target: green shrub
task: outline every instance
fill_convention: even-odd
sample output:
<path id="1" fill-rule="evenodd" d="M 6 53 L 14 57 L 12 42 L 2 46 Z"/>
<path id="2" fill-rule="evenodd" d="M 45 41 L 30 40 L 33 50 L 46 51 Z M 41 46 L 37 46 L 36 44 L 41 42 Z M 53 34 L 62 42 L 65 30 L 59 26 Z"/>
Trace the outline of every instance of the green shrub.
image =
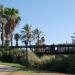
<path id="1" fill-rule="evenodd" d="M 59 55 L 59 56 L 55 58 L 51 58 L 50 60 L 49 56 L 45 56 L 41 57 L 41 59 L 43 63 L 43 64 L 40 65 L 40 69 L 47 71 L 52 71 L 61 72 L 74 73 L 75 73 L 75 55 L 62 55 L 64 56 Z"/>
<path id="2" fill-rule="evenodd" d="M 2 61 L 7 62 L 12 62 L 13 61 L 13 57 L 11 53 L 8 51 L 4 52 L 3 52 L 2 56 L 1 60 L 2 58 Z"/>
<path id="3" fill-rule="evenodd" d="M 45 55 L 40 58 L 42 63 L 41 63 L 39 68 L 43 70 L 50 70 L 50 67 L 51 63 L 55 58 L 55 56 L 53 55 Z"/>
<path id="4" fill-rule="evenodd" d="M 55 56 L 53 55 L 45 55 L 40 58 L 42 62 L 43 63 L 47 63 L 53 60 L 54 58 L 55 60 Z"/>
<path id="5" fill-rule="evenodd" d="M 30 50 L 29 49 L 28 54 L 29 67 L 37 68 L 41 70 L 50 71 L 67 72 L 70 73 L 75 73 L 75 55 L 45 55 L 41 57 L 39 57 Z M 0 60 L 4 61 L 5 62 L 10 62 L 19 63 L 23 65 L 26 65 L 26 50 L 19 50 L 15 48 L 16 49 L 5 50 L 1 49 L 0 52 Z"/>
<path id="6" fill-rule="evenodd" d="M 29 64 L 30 66 L 34 66 L 39 67 L 39 66 L 41 63 L 41 62 L 40 58 L 31 51 L 30 50 L 28 54 Z"/>

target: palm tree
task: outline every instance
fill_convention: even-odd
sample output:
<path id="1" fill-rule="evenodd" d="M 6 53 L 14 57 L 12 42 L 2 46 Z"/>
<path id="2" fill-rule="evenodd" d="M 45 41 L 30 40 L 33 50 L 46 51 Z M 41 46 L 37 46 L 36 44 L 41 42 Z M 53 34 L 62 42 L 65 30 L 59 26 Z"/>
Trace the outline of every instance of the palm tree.
<path id="1" fill-rule="evenodd" d="M 40 31 L 37 27 L 34 31 L 33 29 L 33 34 L 35 40 L 36 38 L 39 46 L 39 44 L 40 36 L 42 32 L 43 31 Z"/>
<path id="2" fill-rule="evenodd" d="M 23 37 L 21 37 L 23 42 L 25 43 L 26 49 L 26 64 L 28 67 L 28 61 L 29 63 L 28 58 L 28 48 L 27 47 L 29 43 L 31 46 L 32 35 L 31 26 L 28 24 L 26 24 L 22 29 L 21 33 L 23 34 L 21 36 Z"/>
<path id="3" fill-rule="evenodd" d="M 39 42 L 39 45 L 39 46 L 43 46 L 44 44 L 42 40 L 40 39 L 39 41 L 37 40 L 36 45 L 37 47 Z M 39 47 L 37 49 L 36 47 L 35 51 L 39 51 L 39 52 L 45 49 L 43 47 Z"/>
<path id="4" fill-rule="evenodd" d="M 31 42 L 33 38 L 32 35 L 31 26 L 28 24 L 26 24 L 22 29 L 24 30 L 21 31 L 22 35 L 21 34 L 22 38 L 21 36 L 23 42 L 27 41 L 29 44 L 30 46 L 31 44 Z"/>
<path id="5" fill-rule="evenodd" d="M 8 19 L 8 17 L 5 13 L 4 15 L 4 9 L 6 9 L 2 6 L 0 6 L 0 22 L 2 23 L 1 27 L 1 31 L 2 33 L 1 34 L 2 46 L 4 45 L 4 27 Z"/>
<path id="6" fill-rule="evenodd" d="M 74 35 L 70 37 L 72 38 L 72 44 L 75 44 L 75 36 L 74 37 L 75 34 L 75 33 L 73 33 Z"/>
<path id="7" fill-rule="evenodd" d="M 14 39 L 16 40 L 16 46 L 18 46 L 18 40 L 20 39 L 20 35 L 21 34 L 17 33 L 14 35 Z"/>
<path id="8" fill-rule="evenodd" d="M 5 26 L 5 36 L 6 40 L 9 40 L 10 36 L 11 38 L 11 46 L 12 44 L 12 33 L 14 30 L 14 29 L 19 22 L 20 20 L 20 18 L 18 10 L 13 8 L 9 8 L 5 7 L 3 10 L 2 9 L 2 6 L 0 9 L 1 9 L 2 11 L 1 10 L 0 12 L 1 14 L 5 14 L 5 15 L 9 16 L 9 20 L 8 18 L 6 25 Z M 2 12 L 3 11 L 3 13 L 1 13 Z"/>
<path id="9" fill-rule="evenodd" d="M 41 37 L 41 40 L 44 45 L 45 39 L 45 37 Z"/>
<path id="10" fill-rule="evenodd" d="M 12 37 L 13 37 L 12 33 L 14 30 L 14 29 L 18 23 L 19 23 L 20 19 L 19 13 L 17 9 L 11 8 L 13 9 L 9 9 L 10 16 L 9 14 L 10 18 L 10 22 L 9 20 L 10 26 L 10 33 L 11 31 L 10 36 L 11 34 L 10 38 L 11 36 L 11 47 L 12 45 Z M 7 35 L 7 34 L 6 33 L 6 35 Z M 9 37 L 9 36 L 8 35 L 8 37 Z"/>

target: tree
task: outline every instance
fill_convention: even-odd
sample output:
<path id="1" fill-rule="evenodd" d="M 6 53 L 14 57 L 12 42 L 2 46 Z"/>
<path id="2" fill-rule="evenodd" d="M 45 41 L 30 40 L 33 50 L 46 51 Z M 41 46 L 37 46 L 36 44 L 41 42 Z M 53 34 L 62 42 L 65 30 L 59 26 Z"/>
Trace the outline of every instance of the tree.
<path id="1" fill-rule="evenodd" d="M 38 40 L 40 41 L 37 40 L 36 44 L 37 46 L 39 41 L 39 45 L 43 45 L 45 41 L 45 37 L 40 37 L 42 38 Z"/>
<path id="2" fill-rule="evenodd" d="M 21 37 L 23 42 L 27 41 L 31 46 L 31 42 L 33 38 L 33 37 L 31 29 L 31 26 L 28 24 L 26 24 L 22 29 L 21 34 L 22 32 L 21 36 L 23 37 Z"/>
<path id="3" fill-rule="evenodd" d="M 10 25 L 9 24 L 10 28 L 9 26 L 10 34 L 9 34 L 6 33 L 6 36 L 8 36 L 7 38 L 9 38 L 9 35 L 10 35 L 11 39 L 11 47 L 12 45 L 12 37 L 13 37 L 12 33 L 14 30 L 16 26 L 16 24 L 17 26 L 20 20 L 21 20 L 19 14 L 18 10 L 13 8 L 9 8 L 11 9 L 8 9 L 8 14 L 9 12 L 8 16 L 9 14 L 10 18 L 8 22 Z M 7 29 L 7 27 L 5 28 Z M 6 31 L 7 31 L 8 30 L 6 30 Z"/>
<path id="4" fill-rule="evenodd" d="M 38 40 L 40 41 L 37 40 L 36 44 L 37 46 L 39 42 L 39 45 L 42 46 L 44 45 L 45 39 L 45 37 L 40 37 L 42 38 Z M 41 47 L 40 48 L 36 48 L 36 51 L 40 51 L 39 52 L 44 50 L 43 46 L 41 49 Z"/>
<path id="5" fill-rule="evenodd" d="M 28 60 L 28 47 L 27 49 L 28 44 L 31 45 L 31 42 L 33 38 L 31 27 L 29 24 L 26 24 L 22 29 L 21 34 L 22 32 L 21 37 L 23 43 L 24 41 L 26 48 L 26 65 L 28 66 L 29 61 Z"/>
<path id="6" fill-rule="evenodd" d="M 18 40 L 20 39 L 20 35 L 21 34 L 17 33 L 14 35 L 14 39 L 16 40 L 16 46 L 18 46 Z"/>
<path id="7" fill-rule="evenodd" d="M 0 21 L 1 25 L 0 23 L 1 27 L 1 31 L 2 33 L 1 34 L 2 46 L 4 45 L 4 27 L 8 19 L 8 17 L 5 13 L 4 15 L 4 8 L 1 4 L 0 9 Z"/>
<path id="8" fill-rule="evenodd" d="M 8 16 L 7 22 L 4 28 L 5 28 L 5 36 L 6 40 L 9 40 L 10 37 L 12 41 L 12 33 L 14 30 L 16 26 L 19 22 L 21 20 L 19 14 L 18 10 L 17 9 L 4 7 L 5 8 L 1 7 L 0 8 L 1 12 L 0 10 L 1 15 L 4 14 L 7 16 Z M 12 45 L 12 42 L 11 43 Z"/>
<path id="9" fill-rule="evenodd" d="M 36 38 L 39 46 L 39 44 L 40 36 L 42 32 L 43 31 L 41 31 L 37 28 L 33 30 L 33 34 L 35 40 Z"/>
<path id="10" fill-rule="evenodd" d="M 45 39 L 45 37 L 41 37 L 41 40 L 44 45 Z"/>

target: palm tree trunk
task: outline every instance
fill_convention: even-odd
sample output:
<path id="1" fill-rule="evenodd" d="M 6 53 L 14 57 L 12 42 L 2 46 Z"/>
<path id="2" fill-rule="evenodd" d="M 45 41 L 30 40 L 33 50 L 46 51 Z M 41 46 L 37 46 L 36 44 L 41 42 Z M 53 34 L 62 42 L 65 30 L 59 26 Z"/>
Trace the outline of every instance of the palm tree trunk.
<path id="1" fill-rule="evenodd" d="M 31 41 L 29 41 L 29 45 L 31 45 Z"/>
<path id="2" fill-rule="evenodd" d="M 18 41 L 16 41 L 16 46 L 18 46 Z"/>
<path id="3" fill-rule="evenodd" d="M 29 45 L 31 46 L 31 41 L 29 41 Z M 33 48 L 31 48 L 30 49 L 33 53 Z"/>
<path id="4" fill-rule="evenodd" d="M 13 38 L 12 40 L 13 36 L 11 31 L 11 46 L 13 46 L 13 41 L 12 43 Z"/>
<path id="5" fill-rule="evenodd" d="M 2 36 L 1 34 L 2 40 L 1 38 L 2 42 L 2 46 L 4 46 L 4 36 L 3 31 L 4 27 L 3 26 L 3 22 L 2 25 Z"/>
<path id="6" fill-rule="evenodd" d="M 28 41 L 26 41 L 25 45 L 26 43 L 26 66 L 28 67 L 29 62 L 28 57 L 28 50 L 27 45 L 28 47 Z"/>
<path id="7" fill-rule="evenodd" d="M 38 33 L 38 35 L 38 47 L 39 45 L 39 39 L 40 37 Z"/>

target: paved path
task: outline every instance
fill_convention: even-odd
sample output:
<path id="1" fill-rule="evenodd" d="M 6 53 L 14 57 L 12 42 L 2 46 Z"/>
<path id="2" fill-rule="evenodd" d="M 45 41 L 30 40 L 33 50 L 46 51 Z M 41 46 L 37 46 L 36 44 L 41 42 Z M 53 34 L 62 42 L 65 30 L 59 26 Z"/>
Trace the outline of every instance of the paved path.
<path id="1" fill-rule="evenodd" d="M 8 72 L 12 71 L 16 71 L 17 69 L 14 67 L 2 65 L 0 65 L 0 72 L 6 72 L 10 71 Z"/>

